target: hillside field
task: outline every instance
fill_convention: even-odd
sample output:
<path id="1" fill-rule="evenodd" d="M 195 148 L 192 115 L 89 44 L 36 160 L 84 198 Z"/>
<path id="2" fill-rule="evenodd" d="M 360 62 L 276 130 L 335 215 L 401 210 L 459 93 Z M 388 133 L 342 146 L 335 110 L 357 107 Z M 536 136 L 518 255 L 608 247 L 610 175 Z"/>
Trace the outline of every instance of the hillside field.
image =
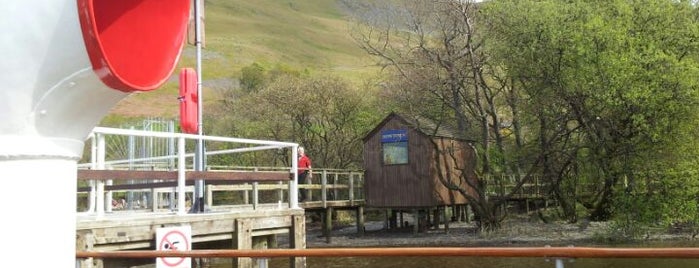
<path id="1" fill-rule="evenodd" d="M 352 80 L 356 80 L 368 73 L 376 71 L 369 56 L 356 45 L 349 35 L 348 22 L 336 0 L 257 0 L 253 1 L 239 0 L 206 0 L 205 5 L 205 47 L 202 51 L 202 65 L 204 112 L 206 114 L 206 104 L 217 99 L 221 89 L 236 86 L 241 68 L 255 62 L 269 68 L 282 65 L 301 70 L 308 70 L 312 73 L 330 73 Z M 178 117 L 177 85 L 179 69 L 183 67 L 196 67 L 196 48 L 188 44 L 182 53 L 178 67 L 173 73 L 170 81 L 157 90 L 130 95 L 113 108 L 110 115 L 120 117 L 153 117 L 174 118 Z"/>

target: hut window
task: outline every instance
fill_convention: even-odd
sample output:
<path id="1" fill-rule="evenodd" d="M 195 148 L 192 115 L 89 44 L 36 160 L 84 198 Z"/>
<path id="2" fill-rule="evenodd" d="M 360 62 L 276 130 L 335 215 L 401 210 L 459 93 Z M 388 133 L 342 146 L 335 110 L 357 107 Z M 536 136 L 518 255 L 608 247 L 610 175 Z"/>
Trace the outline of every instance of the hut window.
<path id="1" fill-rule="evenodd" d="M 408 164 L 408 139 L 406 130 L 385 130 L 381 132 L 382 137 L 381 140 L 383 156 L 383 162 L 385 165 L 404 164 Z"/>

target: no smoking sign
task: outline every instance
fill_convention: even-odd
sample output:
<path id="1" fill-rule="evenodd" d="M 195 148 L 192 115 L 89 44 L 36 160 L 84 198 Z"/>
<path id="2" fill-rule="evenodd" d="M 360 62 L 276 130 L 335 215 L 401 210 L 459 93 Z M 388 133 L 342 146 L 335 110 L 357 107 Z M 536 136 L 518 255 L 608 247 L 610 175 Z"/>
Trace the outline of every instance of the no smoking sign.
<path id="1" fill-rule="evenodd" d="M 187 251 L 191 249 L 191 226 L 178 226 L 176 227 L 158 228 L 156 231 L 156 246 L 157 250 L 168 251 Z M 156 259 L 156 268 L 170 268 L 174 267 L 181 268 L 191 268 L 191 258 L 173 257 L 160 257 Z"/>

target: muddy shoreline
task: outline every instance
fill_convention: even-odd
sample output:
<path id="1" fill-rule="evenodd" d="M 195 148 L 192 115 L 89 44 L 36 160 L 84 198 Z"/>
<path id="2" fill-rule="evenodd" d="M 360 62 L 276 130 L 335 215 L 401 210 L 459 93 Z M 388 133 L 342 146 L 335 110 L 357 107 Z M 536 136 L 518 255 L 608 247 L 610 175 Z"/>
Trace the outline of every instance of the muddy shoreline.
<path id="1" fill-rule="evenodd" d="M 329 241 L 322 233 L 321 223 L 307 222 L 307 248 L 367 247 L 471 247 L 520 246 L 524 247 L 551 246 L 613 246 L 621 243 L 617 241 L 612 241 L 605 238 L 608 228 L 608 223 L 591 222 L 583 225 L 560 222 L 549 223 L 533 222 L 523 219 L 513 219 L 505 222 L 502 229 L 488 234 L 478 233 L 474 224 L 465 222 L 451 222 L 447 232 L 441 224 L 439 229 L 431 229 L 414 234 L 412 227 L 393 229 L 385 229 L 383 222 L 372 221 L 365 224 L 365 233 L 360 236 L 355 225 L 335 226 Z M 687 231 L 664 231 L 650 234 L 642 240 L 623 242 L 638 245 L 651 242 L 658 242 L 677 241 L 690 246 L 699 246 L 699 242 Z"/>

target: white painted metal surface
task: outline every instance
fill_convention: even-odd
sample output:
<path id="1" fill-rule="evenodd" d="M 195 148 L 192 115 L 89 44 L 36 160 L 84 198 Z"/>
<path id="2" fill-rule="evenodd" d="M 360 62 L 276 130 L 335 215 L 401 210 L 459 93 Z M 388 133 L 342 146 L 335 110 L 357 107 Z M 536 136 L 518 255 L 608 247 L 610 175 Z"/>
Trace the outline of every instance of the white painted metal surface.
<path id="1" fill-rule="evenodd" d="M 6 235 L 3 240 L 9 251 L 5 252 L 9 257 L 3 260 L 3 267 L 75 267 L 75 198 L 77 163 L 82 154 L 84 141 L 91 130 L 111 108 L 128 94 L 107 88 L 93 72 L 83 41 L 75 0 L 31 0 L 27 1 L 4 1 L 0 6 L 0 24 L 3 32 L 0 36 L 0 50 L 2 54 L 0 65 L 0 176 L 3 180 L 3 193 L 0 197 L 4 215 L 0 227 Z M 50 248 L 41 258 L 19 258 L 27 249 Z M 46 213 L 55 213 L 52 222 L 46 222 Z"/>
<path id="2" fill-rule="evenodd" d="M 192 153 L 187 153 L 185 149 L 185 140 L 189 139 L 193 140 L 225 142 L 248 145 L 251 147 L 246 147 L 213 152 L 217 154 L 222 153 L 233 153 L 246 152 L 260 150 L 269 150 L 281 148 L 290 148 L 292 152 L 292 165 L 289 167 L 296 176 L 297 170 L 297 152 L 298 144 L 296 143 L 228 137 L 207 136 L 190 134 L 150 131 L 96 127 L 90 135 L 97 141 L 93 143 L 92 151 L 97 155 L 89 165 L 98 169 L 104 169 L 108 167 L 105 164 L 105 151 L 104 139 L 105 135 L 116 135 L 138 137 L 173 138 L 178 140 L 178 146 L 177 155 L 154 157 L 159 159 L 164 158 L 178 158 L 178 177 L 177 196 L 181 197 L 185 196 L 185 174 L 186 168 L 185 161 L 185 157 L 191 157 Z M 111 195 L 103 190 L 105 185 L 103 182 L 97 182 L 95 191 L 96 193 L 96 200 L 89 198 L 89 208 L 94 208 L 96 209 L 87 211 L 86 215 L 93 213 L 98 217 L 104 216 L 106 204 L 110 204 Z M 298 183 L 296 179 L 290 182 L 289 188 L 290 208 L 299 208 L 298 199 Z M 186 214 L 184 202 L 184 198 L 178 198 L 178 207 L 177 214 L 182 215 Z M 123 163 L 123 161 L 115 161 L 112 163 Z M 146 162 L 149 158 L 139 159 Z"/>

